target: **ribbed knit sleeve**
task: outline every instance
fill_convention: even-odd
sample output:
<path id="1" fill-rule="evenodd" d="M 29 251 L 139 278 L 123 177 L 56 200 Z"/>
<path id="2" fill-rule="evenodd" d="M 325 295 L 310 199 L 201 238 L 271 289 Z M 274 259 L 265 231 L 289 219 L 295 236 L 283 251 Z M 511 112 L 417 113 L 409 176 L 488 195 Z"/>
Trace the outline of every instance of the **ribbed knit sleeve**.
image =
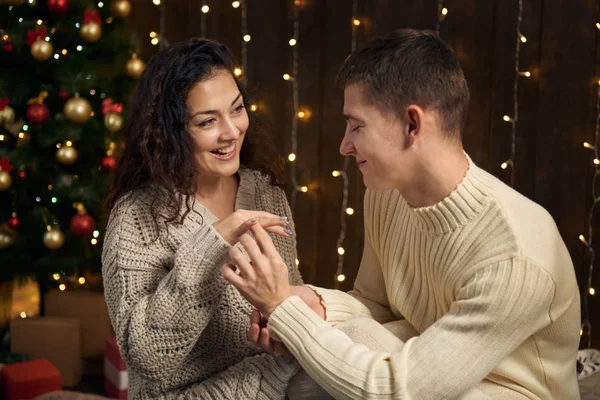
<path id="1" fill-rule="evenodd" d="M 345 334 L 321 319 L 297 297 L 290 297 L 271 314 L 268 326 L 286 345 L 313 378 L 337 399 L 414 399 L 425 400 L 454 399 L 476 386 L 504 359 L 509 355 L 528 337 L 551 323 L 550 309 L 555 293 L 555 282 L 545 270 L 525 259 L 512 258 L 480 269 L 457 289 L 457 295 L 448 312 L 418 336 L 407 341 L 400 350 L 392 353 L 369 350 L 365 345 L 353 343 Z"/>
<path id="2" fill-rule="evenodd" d="M 144 377 L 152 379 L 166 379 L 173 373 L 195 345 L 218 305 L 226 283 L 222 277 L 221 267 L 228 259 L 229 246 L 211 225 L 202 225 L 178 243 L 177 227 L 172 229 L 173 240 L 167 243 L 159 239 L 153 242 L 143 240 L 145 232 L 140 231 L 140 225 L 150 231 L 150 225 L 143 225 L 149 220 L 145 212 L 134 205 L 123 204 L 113 214 L 107 228 L 103 257 L 103 275 L 106 298 L 112 322 L 124 360 Z M 177 246 L 172 265 L 165 265 L 161 257 L 160 246 Z"/>
<path id="3" fill-rule="evenodd" d="M 381 324 L 397 319 L 391 311 L 387 295 L 381 267 L 378 259 L 372 247 L 368 232 L 366 231 L 363 254 L 358 273 L 353 290 L 347 294 L 340 291 L 310 286 L 321 298 L 326 311 L 326 317 L 328 322 L 335 325 L 357 317 L 365 317 L 372 318 Z"/>

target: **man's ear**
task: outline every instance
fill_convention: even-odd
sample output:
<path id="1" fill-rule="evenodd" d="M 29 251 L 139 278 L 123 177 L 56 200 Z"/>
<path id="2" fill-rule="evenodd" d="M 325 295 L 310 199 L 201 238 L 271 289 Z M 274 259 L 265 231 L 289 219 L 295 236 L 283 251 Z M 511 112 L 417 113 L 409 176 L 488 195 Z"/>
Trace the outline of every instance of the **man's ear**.
<path id="1" fill-rule="evenodd" d="M 403 116 L 404 128 L 404 133 L 407 141 L 407 145 L 410 146 L 414 144 L 420 138 L 421 130 L 423 122 L 423 112 L 421 108 L 415 105 L 409 105 L 406 109 Z"/>

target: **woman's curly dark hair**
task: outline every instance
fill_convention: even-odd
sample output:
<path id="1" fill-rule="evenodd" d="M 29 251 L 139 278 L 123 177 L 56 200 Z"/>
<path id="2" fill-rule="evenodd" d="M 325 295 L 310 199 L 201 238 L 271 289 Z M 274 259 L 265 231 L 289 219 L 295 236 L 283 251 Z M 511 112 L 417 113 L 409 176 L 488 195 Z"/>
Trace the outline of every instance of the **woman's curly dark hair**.
<path id="1" fill-rule="evenodd" d="M 146 67 L 132 96 L 129 116 L 125 129 L 125 150 L 116 170 L 112 186 L 106 202 L 109 210 L 113 209 L 119 200 L 125 195 L 136 190 L 152 187 L 151 212 L 156 224 L 158 215 L 165 218 L 165 223 L 181 223 L 192 207 L 193 195 L 197 190 L 195 177 L 196 171 L 193 141 L 187 130 L 190 117 L 186 105 L 187 95 L 198 82 L 209 79 L 222 70 L 229 71 L 235 79 L 248 111 L 249 103 L 245 89 L 233 74 L 234 64 L 231 54 L 225 46 L 212 40 L 194 38 L 173 44 L 152 57 Z M 281 158 L 277 153 L 273 142 L 263 131 L 253 128 L 252 113 L 248 112 L 251 122 L 240 155 L 241 165 L 269 174 L 273 185 L 277 185 L 281 176 Z M 184 197 L 187 209 L 181 214 Z"/>

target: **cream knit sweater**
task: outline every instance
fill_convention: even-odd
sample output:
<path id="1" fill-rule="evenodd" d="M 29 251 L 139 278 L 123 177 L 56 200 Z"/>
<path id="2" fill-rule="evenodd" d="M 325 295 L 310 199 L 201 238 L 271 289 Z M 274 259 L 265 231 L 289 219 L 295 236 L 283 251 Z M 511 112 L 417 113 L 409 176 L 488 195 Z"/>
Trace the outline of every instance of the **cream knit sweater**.
<path id="1" fill-rule="evenodd" d="M 273 312 L 268 327 L 279 336 L 313 378 L 337 399 L 403 399 L 426 400 L 456 399 L 474 387 L 496 399 L 579 400 L 575 365 L 579 339 L 580 313 L 579 294 L 571 259 L 552 219 L 546 211 L 470 162 L 470 167 L 461 184 L 446 198 L 435 206 L 413 209 L 395 190 L 377 193 L 368 191 L 365 196 L 365 248 L 354 290 L 348 294 L 333 290 L 317 289 L 323 299 L 329 323 L 319 318 L 297 296 L 290 297 Z M 382 323 L 405 318 L 418 332 L 395 352 L 370 351 L 365 345 L 352 343 L 345 334 L 331 326 L 357 316 L 370 316 Z"/>
<path id="2" fill-rule="evenodd" d="M 222 277 L 222 265 L 229 260 L 228 254 L 229 246 L 211 225 L 218 219 L 197 201 L 181 226 L 170 225 L 167 231 L 163 224 L 157 233 L 151 218 L 148 193 L 143 191 L 127 195 L 111 213 L 104 244 L 102 262 L 106 301 L 121 353 L 128 367 L 129 379 L 129 399 L 268 399 L 283 399 L 289 379 L 299 370 L 299 365 L 291 356 L 283 357 L 265 354 L 248 342 L 247 333 L 252 306 Z M 284 192 L 271 185 L 267 176 L 242 168 L 235 209 L 260 210 L 292 218 Z M 289 267 L 290 281 L 300 285 L 302 280 L 295 266 L 295 239 L 275 236 L 275 245 Z M 158 234 L 159 240 L 152 240 Z"/>

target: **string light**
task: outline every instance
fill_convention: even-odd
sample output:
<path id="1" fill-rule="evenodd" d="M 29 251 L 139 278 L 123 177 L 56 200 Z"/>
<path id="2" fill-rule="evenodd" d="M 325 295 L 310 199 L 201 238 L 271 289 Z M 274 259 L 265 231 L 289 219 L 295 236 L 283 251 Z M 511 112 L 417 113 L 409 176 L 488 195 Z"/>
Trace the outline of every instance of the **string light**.
<path id="1" fill-rule="evenodd" d="M 338 263 L 335 275 L 334 285 L 337 288 L 341 282 L 345 281 L 345 276 L 343 273 L 345 251 L 343 245 L 346 235 L 346 230 L 347 226 L 346 219 L 346 215 L 353 215 L 347 211 L 352 210 L 354 213 L 354 209 L 348 207 L 349 187 L 349 180 L 347 172 L 349 167 L 350 158 L 349 156 L 345 156 L 342 170 L 336 170 L 332 171 L 332 177 L 342 177 L 343 181 L 343 186 L 341 207 L 340 214 L 340 233 L 336 242 L 338 257 Z M 351 27 L 351 52 L 355 51 L 357 47 L 358 31 L 358 25 L 355 21 L 360 21 L 358 13 L 358 0 L 353 0 L 352 10 L 353 20 L 354 21 Z M 341 276 L 343 279 L 339 280 Z"/>
<path id="2" fill-rule="evenodd" d="M 600 22 L 597 22 L 596 25 L 596 27 L 599 31 L 600 29 Z"/>
<path id="3" fill-rule="evenodd" d="M 289 45 L 291 46 L 295 46 L 297 44 L 297 40 L 295 38 L 291 38 L 289 41 Z"/>
<path id="4" fill-rule="evenodd" d="M 507 170 L 508 166 L 512 164 L 512 160 L 508 160 L 504 162 L 501 165 L 501 169 L 505 170 L 506 168 Z"/>
<path id="5" fill-rule="evenodd" d="M 59 290 L 61 291 L 65 291 L 66 289 L 66 285 L 64 284 L 60 284 L 59 286 Z"/>
<path id="6" fill-rule="evenodd" d="M 298 258 L 296 258 L 295 261 L 296 267 L 298 267 L 300 262 Z"/>
<path id="7" fill-rule="evenodd" d="M 346 214 L 349 215 L 353 215 L 354 213 L 354 209 L 349 207 L 347 208 L 346 209 Z"/>
<path id="8" fill-rule="evenodd" d="M 237 77 L 241 76 L 243 73 L 242 69 L 238 67 L 234 68 L 234 75 Z"/>
<path id="9" fill-rule="evenodd" d="M 306 114 L 304 111 L 299 111 L 298 114 L 298 118 L 302 119 L 305 118 Z"/>
<path id="10" fill-rule="evenodd" d="M 357 27 L 360 26 L 361 23 L 359 19 L 355 18 L 354 20 L 353 18 L 353 25 Z"/>
<path id="11" fill-rule="evenodd" d="M 96 245 L 98 242 L 98 241 L 96 238 L 92 238 L 90 242 L 91 242 L 92 245 Z"/>
<path id="12" fill-rule="evenodd" d="M 308 186 L 299 186 L 296 174 L 296 159 L 298 144 L 298 136 L 299 102 L 299 86 L 298 82 L 299 62 L 299 50 L 298 46 L 292 46 L 292 75 L 284 74 L 283 79 L 287 81 L 292 81 L 292 88 L 291 88 L 293 108 L 293 113 L 291 131 L 291 152 L 287 159 L 291 162 L 289 170 L 291 185 L 297 189 L 291 192 L 290 206 L 293 213 L 296 205 L 298 191 L 304 193 L 308 192 Z M 300 3 L 294 0 L 293 15 L 293 38 L 299 38 L 300 30 L 299 13 Z"/>
<path id="13" fill-rule="evenodd" d="M 438 19 L 436 25 L 436 31 L 439 35 L 441 24 L 444 20 L 446 17 L 448 13 L 448 9 L 447 8 L 443 6 L 443 0 L 438 0 Z"/>
<path id="14" fill-rule="evenodd" d="M 241 44 L 242 62 L 242 66 L 243 70 L 247 71 L 247 54 L 248 48 L 247 43 L 251 41 L 251 37 L 248 33 L 247 24 L 247 5 L 245 0 L 243 0 L 240 2 L 241 8 L 241 26 L 242 40 Z"/>
<path id="15" fill-rule="evenodd" d="M 100 231 L 97 230 L 93 231 L 93 236 L 94 238 L 98 238 L 99 236 L 99 232 Z"/>
<path id="16" fill-rule="evenodd" d="M 203 5 L 201 8 L 201 34 L 202 38 L 207 36 L 207 12 L 209 11 L 209 7 L 207 5 Z M 206 12 L 204 11 L 206 8 Z"/>
<path id="17" fill-rule="evenodd" d="M 20 315 L 21 318 L 23 319 L 27 317 L 27 314 L 25 312 L 21 312 Z"/>
<path id="18" fill-rule="evenodd" d="M 53 274 L 53 279 L 55 280 L 59 280 L 60 278 L 60 274 L 56 273 Z"/>
<path id="19" fill-rule="evenodd" d="M 516 27 L 515 65 L 514 63 L 515 74 L 513 85 L 513 116 L 512 118 L 507 115 L 503 116 L 504 121 L 511 123 L 511 156 L 508 162 L 503 163 L 501 167 L 504 169 L 511 165 L 510 182 L 511 187 L 514 187 L 515 179 L 516 139 L 518 115 L 518 86 L 520 77 L 530 77 L 531 73 L 528 71 L 520 71 L 520 50 L 521 44 L 527 41 L 520 30 L 523 12 L 523 0 L 518 0 L 518 11 Z"/>
<path id="20" fill-rule="evenodd" d="M 84 277 L 80 277 L 78 280 L 78 283 L 82 285 L 86 282 L 86 279 Z"/>
<path id="21" fill-rule="evenodd" d="M 210 7 L 207 5 L 203 5 L 201 9 L 202 13 L 206 13 L 205 14 L 209 12 L 210 11 Z"/>
<path id="22" fill-rule="evenodd" d="M 259 107 L 255 104 L 253 104 L 250 106 L 250 110 L 254 112 L 256 112 L 258 108 Z"/>
<path id="23" fill-rule="evenodd" d="M 153 4 L 156 4 L 154 5 L 158 6 L 162 3 L 161 2 L 160 0 L 153 0 Z"/>
<path id="24" fill-rule="evenodd" d="M 238 8 L 240 7 L 240 3 L 239 1 L 236 1 L 232 2 L 232 7 L 234 8 Z"/>
<path id="25" fill-rule="evenodd" d="M 589 211 L 587 220 L 588 232 L 588 239 L 583 235 L 579 235 L 579 240 L 589 249 L 589 263 L 587 279 L 582 301 L 583 305 L 582 313 L 581 336 L 586 332 L 587 338 L 587 348 L 590 348 L 592 343 L 592 327 L 590 315 L 590 301 L 589 296 L 595 295 L 595 290 L 592 285 L 595 265 L 594 232 L 594 217 L 596 208 L 600 201 L 597 191 L 597 183 L 600 172 L 599 148 L 600 144 L 599 140 L 600 132 L 600 81 L 598 81 L 597 91 L 596 112 L 596 121 L 593 146 L 589 142 L 584 142 L 584 147 L 594 151 L 594 157 L 593 161 L 594 167 L 594 173 L 591 184 L 592 205 Z M 600 24 L 595 25 L 600 29 Z"/>

